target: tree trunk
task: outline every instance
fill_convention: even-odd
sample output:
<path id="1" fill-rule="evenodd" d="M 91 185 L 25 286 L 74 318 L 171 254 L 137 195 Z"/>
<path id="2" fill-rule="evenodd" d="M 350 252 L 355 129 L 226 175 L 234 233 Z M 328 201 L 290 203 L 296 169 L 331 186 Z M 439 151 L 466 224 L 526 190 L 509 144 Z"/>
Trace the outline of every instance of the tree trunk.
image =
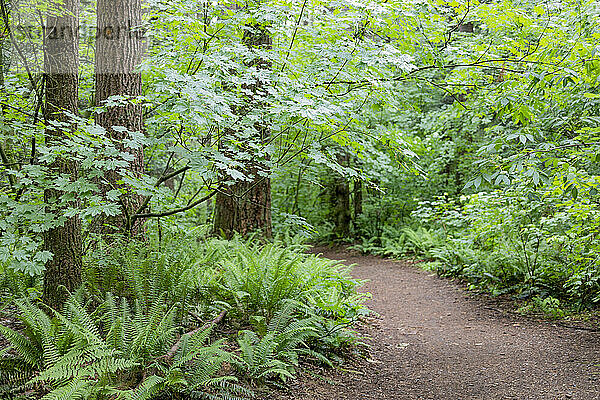
<path id="1" fill-rule="evenodd" d="M 125 105 L 107 107 L 106 111 L 95 115 L 96 123 L 105 128 L 120 150 L 130 153 L 133 157 L 128 169 L 137 178 L 144 174 L 143 148 L 128 148 L 122 142 L 131 132 L 143 132 L 143 110 L 141 105 L 130 101 L 142 94 L 142 75 L 134 69 L 140 64 L 143 50 L 143 34 L 137 29 L 142 23 L 142 15 L 141 0 L 97 0 L 97 31 L 95 77 L 95 106 L 102 106 L 109 97 L 117 95 L 124 97 L 128 100 Z M 110 233 L 121 230 L 134 236 L 143 232 L 143 219 L 137 219 L 132 225 L 130 218 L 143 203 L 143 197 L 128 189 L 128 195 L 122 198 L 122 216 L 107 218 L 102 221 L 103 226 L 100 231 L 104 233 Z M 105 177 L 105 182 L 101 185 L 104 193 L 121 185 L 117 183 L 122 177 L 117 171 L 110 171 Z M 112 128 L 116 126 L 126 128 L 128 132 L 122 132 Z"/>
<path id="2" fill-rule="evenodd" d="M 243 235 L 253 232 L 260 231 L 264 237 L 272 237 L 271 204 L 271 184 L 269 176 L 260 176 L 258 172 L 265 169 L 251 161 L 247 163 L 245 173 L 250 177 L 250 181 L 238 181 L 229 186 L 223 191 L 217 194 L 215 204 L 213 234 L 220 234 L 227 238 L 231 238 L 236 232 Z M 272 42 L 270 35 L 266 27 L 255 24 L 247 27 L 243 39 L 244 44 L 250 48 L 271 48 Z M 250 95 L 245 106 L 238 111 L 242 113 L 255 108 L 264 108 L 264 104 L 258 95 L 259 91 L 264 91 L 264 82 L 259 81 L 245 87 L 254 95 Z M 270 128 L 261 122 L 257 122 L 254 127 L 257 133 L 255 140 L 262 144 L 266 142 L 270 135 Z M 270 69 L 272 63 L 258 59 L 250 63 L 260 69 Z"/>
<path id="3" fill-rule="evenodd" d="M 348 238 L 350 234 L 351 211 L 350 210 L 350 188 L 348 180 L 344 177 L 336 173 L 331 184 L 330 191 L 330 219 L 334 226 L 334 232 L 333 230 L 334 239 L 339 239 Z M 348 154 L 344 151 L 343 151 L 337 155 L 339 165 L 346 165 L 348 162 Z"/>
<path id="4" fill-rule="evenodd" d="M 359 223 L 359 219 L 363 212 L 363 183 L 361 179 L 357 177 L 354 181 L 353 190 L 353 202 L 354 214 L 352 219 L 354 232 L 353 233 L 355 238 L 359 238 L 362 236 L 361 227 Z"/>
<path id="5" fill-rule="evenodd" d="M 58 11 L 54 11 L 57 15 L 48 14 L 44 31 L 45 49 L 44 57 L 45 75 L 45 108 L 44 117 L 47 122 L 54 120 L 69 122 L 65 112 L 78 114 L 78 10 L 79 4 L 78 0 L 64 0 L 56 5 Z M 52 253 L 53 257 L 45 266 L 43 300 L 53 308 L 60 309 L 67 295 L 60 285 L 73 292 L 81 283 L 82 251 L 81 220 L 77 217 L 66 218 L 61 215 L 60 207 L 55 207 L 54 211 L 59 221 L 58 225 L 44 234 L 45 249 Z M 59 158 L 50 167 L 54 175 L 68 175 L 73 180 L 77 179 L 78 169 L 77 163 L 69 159 Z M 48 206 L 56 205 L 60 200 L 61 192 L 49 188 L 44 194 L 45 202 Z M 65 132 L 47 125 L 46 134 L 46 141 L 49 145 L 56 138 L 63 136 Z"/>
<path id="6" fill-rule="evenodd" d="M 363 187 L 362 182 L 359 178 L 354 181 L 354 220 L 358 219 L 363 212 Z"/>
<path id="7" fill-rule="evenodd" d="M 4 87 L 4 76 L 6 68 L 5 65 L 5 60 L 4 47 L 6 42 L 8 42 L 9 26 L 9 5 L 7 0 L 0 0 L 0 86 Z"/>
<path id="8" fill-rule="evenodd" d="M 219 192 L 216 197 L 214 223 L 214 233 L 222 235 L 227 238 L 231 238 L 236 232 L 242 235 L 246 235 L 253 232 L 260 231 L 264 237 L 272 237 L 271 216 L 271 194 L 270 179 L 266 178 L 262 181 L 240 182 L 236 183 L 227 189 L 225 193 Z"/>

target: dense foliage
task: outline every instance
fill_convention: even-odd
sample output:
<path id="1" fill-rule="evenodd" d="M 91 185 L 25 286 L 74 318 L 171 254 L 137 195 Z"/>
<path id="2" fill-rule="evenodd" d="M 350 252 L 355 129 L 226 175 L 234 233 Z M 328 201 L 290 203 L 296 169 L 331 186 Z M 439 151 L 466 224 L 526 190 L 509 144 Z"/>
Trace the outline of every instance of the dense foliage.
<path id="1" fill-rule="evenodd" d="M 561 317 L 565 308 L 590 309 L 600 304 L 600 265 L 597 240 L 600 211 L 599 144 L 600 116 L 599 4 L 594 0 L 421 0 L 319 1 L 315 0 L 221 1 L 161 0 L 0 0 L 0 265 L 1 313 L 14 323 L 0 328 L 8 347 L 0 350 L 1 393 L 45 398 L 232 398 L 250 396 L 249 388 L 292 378 L 303 361 L 340 363 L 342 351 L 357 340 L 350 327 L 366 311 L 347 267 L 304 253 L 306 240 L 349 244 L 364 252 L 396 257 L 419 256 L 442 275 L 464 279 L 474 288 L 529 300 L 524 309 Z M 79 28 L 79 36 L 52 27 L 52 23 Z M 131 14 L 118 20 L 114 6 Z"/>
<path id="2" fill-rule="evenodd" d="M 348 267 L 301 252 L 303 247 L 274 244 L 262 245 L 253 241 L 208 239 L 197 232 L 190 234 L 170 234 L 160 243 L 128 243 L 108 249 L 98 248 L 86 261 L 84 283 L 80 290 L 69 297 L 62 312 L 35 302 L 35 291 L 13 292 L 14 302 L 8 300 L 4 307 L 19 316 L 19 324 L 15 328 L 0 327 L 2 334 L 10 344 L 1 362 L 3 396 L 27 392 L 29 397 L 45 393 L 45 399 L 80 398 L 107 399 L 111 398 L 134 399 L 152 398 L 159 393 L 196 398 L 247 398 L 256 384 L 293 377 L 301 360 L 329 365 L 342 359 L 341 349 L 356 343 L 357 335 L 347 328 L 368 311 L 361 304 L 364 296 L 355 292 L 360 283 L 350 277 Z M 13 282 L 12 288 L 22 287 L 19 282 Z"/>
<path id="3" fill-rule="evenodd" d="M 444 77 L 445 82 L 462 82 L 459 89 L 450 89 L 455 98 L 453 106 L 445 105 L 442 97 L 434 107 L 411 113 L 401 112 L 385 120 L 405 133 L 405 139 L 419 156 L 421 180 L 408 173 L 400 173 L 385 185 L 394 196 L 378 196 L 365 209 L 372 207 L 377 216 L 387 211 L 386 224 L 373 224 L 374 217 L 364 219 L 375 234 L 362 235 L 357 247 L 365 251 L 394 256 L 417 254 L 436 261 L 429 265 L 443 275 L 465 278 L 475 288 L 485 289 L 495 294 L 514 294 L 523 299 L 532 299 L 534 308 L 552 311 L 571 304 L 579 309 L 593 307 L 600 301 L 598 281 L 600 274 L 596 254 L 596 219 L 598 214 L 597 135 L 599 125 L 597 96 L 599 75 L 596 42 L 598 36 L 597 5 L 593 2 L 563 2 L 545 6 L 523 2 L 510 8 L 481 5 L 484 12 L 466 19 L 474 22 L 473 35 L 460 44 L 477 50 L 469 56 L 481 61 L 486 59 L 482 52 L 485 40 L 489 42 L 486 52 L 512 55 L 486 72 L 488 65 L 480 70 L 455 68 Z"/>

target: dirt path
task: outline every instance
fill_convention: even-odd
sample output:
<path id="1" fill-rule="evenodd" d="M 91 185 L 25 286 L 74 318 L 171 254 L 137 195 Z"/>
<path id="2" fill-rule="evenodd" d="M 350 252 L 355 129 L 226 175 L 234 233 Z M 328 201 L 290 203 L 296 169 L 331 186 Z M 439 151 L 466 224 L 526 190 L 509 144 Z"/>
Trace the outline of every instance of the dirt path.
<path id="1" fill-rule="evenodd" d="M 320 249 L 329 258 L 355 263 L 354 277 L 371 280 L 364 289 L 374 295 L 368 306 L 381 315 L 365 333 L 371 336 L 371 359 L 346 367 L 353 372 L 333 375 L 330 382 L 306 375 L 293 386 L 289 395 L 281 395 L 281 399 L 307 400 L 312 399 L 409 399 L 454 400 L 477 399 L 600 399 L 600 333 L 570 329 L 488 309 L 483 302 L 469 298 L 464 291 L 452 283 L 438 278 L 405 263 Z"/>

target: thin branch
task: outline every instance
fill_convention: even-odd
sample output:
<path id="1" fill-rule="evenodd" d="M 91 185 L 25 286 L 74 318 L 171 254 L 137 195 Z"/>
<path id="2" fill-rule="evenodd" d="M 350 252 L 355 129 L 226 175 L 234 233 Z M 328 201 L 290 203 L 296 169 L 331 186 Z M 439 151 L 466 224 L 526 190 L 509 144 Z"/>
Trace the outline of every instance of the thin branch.
<path id="1" fill-rule="evenodd" d="M 190 166 L 186 166 L 169 174 L 165 175 L 164 175 L 160 178 L 159 179 L 155 185 L 155 187 L 157 187 L 162 183 L 177 176 L 187 171 L 192 168 Z"/>
<path id="2" fill-rule="evenodd" d="M 184 173 L 192 167 L 186 166 L 169 174 L 161 176 L 157 181 L 154 186 L 156 188 L 166 181 L 180 174 Z M 138 208 L 133 215 L 131 223 L 133 223 L 136 219 L 141 217 L 135 217 L 138 215 L 147 207 L 151 199 L 152 199 L 152 195 L 145 197 L 144 201 Z M 166 173 L 166 168 L 165 171 Z"/>
<path id="3" fill-rule="evenodd" d="M 418 73 L 434 69 L 438 69 L 442 70 L 447 69 L 474 67 L 482 68 L 501 69 L 505 71 L 516 73 L 522 73 L 525 71 L 520 69 L 515 69 L 491 65 L 488 64 L 503 62 L 506 63 L 542 65 L 547 66 L 560 67 L 559 64 L 543 62 L 544 61 L 523 60 L 504 58 L 494 58 L 496 59 L 481 60 L 470 63 L 464 63 L 441 65 L 429 65 L 417 68 L 414 69 L 404 75 L 402 75 L 386 79 L 380 79 L 377 81 L 402 81 L 410 79 L 409 77 Z M 332 85 L 353 85 L 368 84 L 371 82 L 367 80 L 349 81 L 341 81 L 330 80 L 317 85 L 328 87 Z"/>
<path id="4" fill-rule="evenodd" d="M 6 107 L 16 111 L 24 115 L 35 119 L 35 115 L 28 112 L 22 110 L 9 104 L 2 102 L 0 102 L 0 106 L 1 105 L 4 107 Z"/>
<path id="5" fill-rule="evenodd" d="M 187 211 L 208 200 L 214 196 L 219 190 L 223 185 L 221 184 L 218 188 L 213 190 L 206 196 L 191 203 L 186 206 L 175 209 L 169 211 L 140 214 L 136 214 L 131 216 L 132 224 L 136 220 L 141 218 L 164 217 L 169 216 L 183 212 Z"/>
<path id="6" fill-rule="evenodd" d="M 11 163 L 9 158 L 2 145 L 2 143 L 0 143 L 0 157 L 4 165 L 4 166 L 17 165 L 19 164 L 17 163 Z M 14 176 L 12 174 L 8 173 L 8 178 L 11 189 L 15 190 L 13 189 L 16 184 Z"/>
<path id="7" fill-rule="evenodd" d="M 10 39 L 12 44 L 17 52 L 18 56 L 20 57 L 26 71 L 29 80 L 33 90 L 37 92 L 37 83 L 34 77 L 28 62 L 21 48 L 12 31 L 12 29 L 8 29 L 8 35 Z M 3 15 L 6 15 L 6 11 L 4 6 L 4 2 L 0 0 L 0 7 L 2 10 Z M 44 33 L 44 42 L 45 40 L 45 31 Z"/>
<path id="8" fill-rule="evenodd" d="M 174 196 L 174 199 L 177 199 L 180 192 L 182 188 L 186 176 L 186 172 L 188 171 L 184 171 L 179 182 L 179 184 Z"/>
<path id="9" fill-rule="evenodd" d="M 190 199 L 188 199 L 187 205 L 189 205 L 196 200 L 194 200 L 202 191 L 203 187 L 200 187 L 194 194 Z M 204 183 L 204 186 L 207 187 L 211 187 L 211 184 L 208 184 Z"/>
<path id="10" fill-rule="evenodd" d="M 214 33 L 210 35 L 208 39 L 204 39 L 207 40 L 204 42 L 203 49 L 203 54 L 205 54 L 208 49 L 208 44 L 217 36 L 220 31 L 224 29 L 227 25 L 222 25 L 224 26 L 219 27 Z M 191 74 L 191 75 L 195 75 L 203 64 L 203 60 L 200 60 L 200 61 Z M 185 72 L 189 72 L 189 70 Z"/>
<path id="11" fill-rule="evenodd" d="M 177 351 L 180 347 L 184 337 L 188 337 L 193 335 L 198 332 L 205 330 L 221 322 L 227 313 L 227 310 L 223 310 L 215 319 L 211 321 L 206 323 L 200 327 L 186 333 L 182 335 L 179 339 L 171 348 L 166 354 L 160 357 L 168 361 L 173 358 Z"/>
<path id="12" fill-rule="evenodd" d="M 289 58 L 291 50 L 292 49 L 295 42 L 295 39 L 297 35 L 298 29 L 304 13 L 308 0 L 304 0 L 299 16 L 296 22 L 295 27 L 291 41 L 287 51 L 286 56 L 282 65 L 280 72 L 281 74 L 284 71 L 286 66 L 287 66 L 287 62 Z M 277 86 L 277 84 L 274 85 Z"/>
<path id="13" fill-rule="evenodd" d="M 467 0 L 467 6 L 466 11 L 461 20 L 451 29 L 446 33 L 447 39 L 446 39 L 443 47 L 441 48 L 445 49 L 450 43 L 450 42 L 452 38 L 452 33 L 457 31 L 462 25 L 465 21 L 470 11 L 470 0 Z"/>
<path id="14" fill-rule="evenodd" d="M 536 53 L 539 48 L 541 44 L 541 41 L 548 28 L 551 21 L 551 18 L 549 8 L 547 3 L 546 5 L 546 13 L 548 17 L 548 19 L 545 26 L 537 40 L 537 42 L 535 48 L 531 51 L 526 52 L 520 60 L 521 61 L 531 54 Z"/>
<path id="15" fill-rule="evenodd" d="M 455 101 L 457 101 L 464 110 L 468 110 L 468 108 L 453 92 L 446 88 L 442 85 L 436 83 L 429 80 L 425 79 L 426 82 L 432 86 L 442 90 L 446 93 L 450 95 Z"/>
<path id="16" fill-rule="evenodd" d="M 571 148 L 578 147 L 585 147 L 597 145 L 600 145 L 600 142 L 593 142 L 589 143 L 577 143 L 562 145 L 547 149 L 535 149 L 527 150 L 524 152 L 528 155 L 536 153 L 544 153 Z"/>

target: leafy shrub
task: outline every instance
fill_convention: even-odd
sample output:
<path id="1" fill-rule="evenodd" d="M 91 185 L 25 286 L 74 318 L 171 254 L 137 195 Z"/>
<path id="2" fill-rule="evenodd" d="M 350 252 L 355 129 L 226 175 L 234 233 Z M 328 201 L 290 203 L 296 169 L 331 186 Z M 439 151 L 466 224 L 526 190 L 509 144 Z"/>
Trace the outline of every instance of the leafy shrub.
<path id="1" fill-rule="evenodd" d="M 381 238 L 363 239 L 362 244 L 358 244 L 351 247 L 364 253 L 386 256 L 397 257 L 413 255 L 431 257 L 430 251 L 442 245 L 443 241 L 442 235 L 432 229 L 421 226 L 414 228 L 406 226 L 399 229 L 385 225 Z"/>
<path id="2" fill-rule="evenodd" d="M 545 298 L 538 296 L 534 296 L 529 303 L 519 308 L 519 312 L 526 313 L 540 313 L 547 317 L 555 319 L 564 318 L 566 314 L 564 310 L 561 307 L 560 300 L 550 296 Z"/>
<path id="3" fill-rule="evenodd" d="M 475 287 L 484 288 L 495 294 L 512 293 L 521 297 L 566 299 L 581 306 L 590 306 L 600 301 L 600 276 L 598 272 L 595 240 L 596 232 L 586 227 L 595 224 L 598 214 L 597 205 L 588 201 L 566 201 L 550 192 L 545 196 L 539 196 L 538 192 L 521 185 L 516 188 L 488 193 L 479 193 L 450 203 L 454 209 L 449 209 L 446 203 L 422 202 L 422 208 L 413 213 L 425 222 L 445 225 L 445 239 L 438 242 L 427 241 L 429 237 L 413 230 L 410 237 L 416 248 L 425 249 L 430 242 L 427 254 L 437 261 L 436 269 L 441 275 L 465 278 Z"/>

